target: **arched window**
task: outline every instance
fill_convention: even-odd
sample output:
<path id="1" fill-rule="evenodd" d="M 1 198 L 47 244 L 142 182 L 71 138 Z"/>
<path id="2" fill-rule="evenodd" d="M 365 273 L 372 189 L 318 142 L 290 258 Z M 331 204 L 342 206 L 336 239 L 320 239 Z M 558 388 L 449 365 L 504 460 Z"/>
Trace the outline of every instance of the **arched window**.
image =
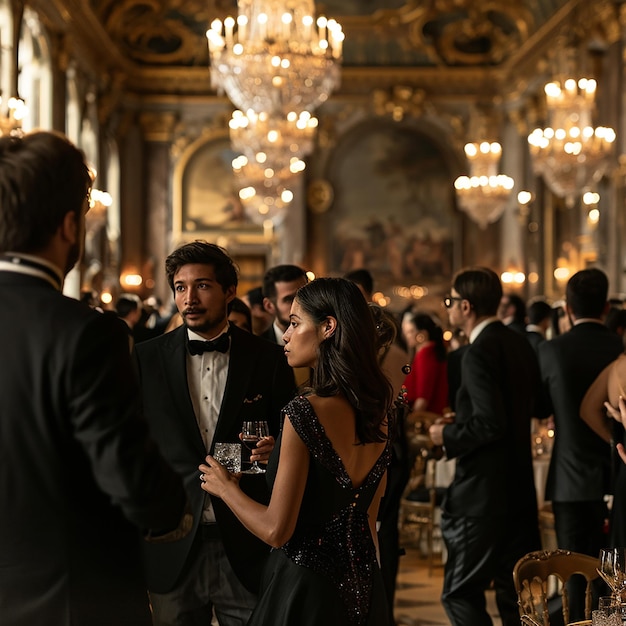
<path id="1" fill-rule="evenodd" d="M 49 40 L 40 22 L 37 14 L 29 8 L 25 8 L 18 50 L 18 89 L 20 97 L 26 102 L 27 114 L 23 123 L 23 129 L 27 131 L 37 128 L 48 129 L 52 128 L 52 82 L 51 59 Z"/>
<path id="2" fill-rule="evenodd" d="M 8 99 L 12 95 L 12 80 L 13 36 L 13 21 L 11 9 L 8 0 L 0 0 L 0 95 L 2 98 L 2 109 L 3 111 Z"/>
<path id="3" fill-rule="evenodd" d="M 79 143 L 81 127 L 81 99 L 79 93 L 76 71 L 75 67 L 71 64 L 66 74 L 66 88 L 67 92 L 66 113 L 66 127 L 65 132 L 69 139 L 75 144 Z"/>

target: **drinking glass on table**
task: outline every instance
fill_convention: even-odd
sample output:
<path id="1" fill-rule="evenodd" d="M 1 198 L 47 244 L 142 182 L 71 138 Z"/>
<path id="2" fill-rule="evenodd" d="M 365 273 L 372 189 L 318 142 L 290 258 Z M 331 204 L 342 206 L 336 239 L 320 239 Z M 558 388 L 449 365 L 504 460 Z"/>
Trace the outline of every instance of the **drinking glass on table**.
<path id="1" fill-rule="evenodd" d="M 621 610 L 617 607 L 613 607 L 609 609 L 597 609 L 592 611 L 592 626 L 622 626 Z"/>
<path id="2" fill-rule="evenodd" d="M 242 441 L 251 454 L 256 447 L 258 442 L 261 438 L 269 436 L 269 429 L 267 421 L 244 421 L 242 428 Z M 247 469 L 241 473 L 254 474 L 264 473 L 265 469 L 261 468 L 256 460 L 254 461 L 249 469 Z"/>

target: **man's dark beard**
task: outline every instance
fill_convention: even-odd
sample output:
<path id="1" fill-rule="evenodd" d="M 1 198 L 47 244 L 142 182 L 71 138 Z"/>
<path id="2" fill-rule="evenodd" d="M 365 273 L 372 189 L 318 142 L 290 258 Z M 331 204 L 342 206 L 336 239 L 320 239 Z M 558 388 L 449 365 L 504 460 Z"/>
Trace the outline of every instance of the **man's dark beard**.
<path id="1" fill-rule="evenodd" d="M 188 328 L 195 332 L 200 334 L 205 333 L 215 328 L 217 324 L 219 324 L 221 320 L 209 319 L 202 323 L 198 323 L 194 325 L 187 322 L 187 317 L 183 314 L 181 316 L 183 320 L 184 325 Z"/>
<path id="2" fill-rule="evenodd" d="M 68 251 L 68 255 L 65 268 L 64 269 L 64 275 L 67 275 L 78 261 L 81 255 L 81 246 L 79 242 L 75 242 Z"/>

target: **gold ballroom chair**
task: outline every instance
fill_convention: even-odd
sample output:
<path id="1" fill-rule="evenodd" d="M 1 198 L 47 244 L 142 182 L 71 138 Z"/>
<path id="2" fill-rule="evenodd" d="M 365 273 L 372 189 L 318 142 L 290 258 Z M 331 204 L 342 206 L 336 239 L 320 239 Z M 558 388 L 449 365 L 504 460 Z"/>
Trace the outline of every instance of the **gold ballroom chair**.
<path id="1" fill-rule="evenodd" d="M 592 581 L 598 578 L 598 559 L 587 555 L 559 549 L 532 552 L 521 558 L 514 567 L 513 576 L 518 599 L 521 623 L 532 626 L 549 626 L 548 598 L 553 587 L 562 596 L 562 610 L 564 623 L 569 624 L 569 607 L 567 591 L 565 583 L 575 574 L 583 575 L 586 581 L 585 614 L 586 619 L 591 619 L 592 603 Z"/>
<path id="2" fill-rule="evenodd" d="M 400 503 L 400 514 L 399 519 L 401 540 L 419 548 L 428 560 L 428 571 L 430 576 L 434 563 L 434 535 L 438 525 L 438 514 L 440 495 L 435 483 L 435 461 L 432 457 L 428 446 L 418 448 L 410 478 Z M 426 549 L 422 550 L 425 543 Z"/>

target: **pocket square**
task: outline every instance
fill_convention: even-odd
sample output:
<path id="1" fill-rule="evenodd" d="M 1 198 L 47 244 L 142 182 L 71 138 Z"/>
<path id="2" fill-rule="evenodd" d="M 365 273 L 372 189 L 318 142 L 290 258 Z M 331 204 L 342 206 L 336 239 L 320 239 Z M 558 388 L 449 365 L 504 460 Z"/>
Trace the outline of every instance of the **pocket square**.
<path id="1" fill-rule="evenodd" d="M 263 398 L 262 394 L 257 394 L 257 395 L 251 398 L 244 398 L 243 402 L 245 403 L 243 404 L 251 404 L 260 400 Z"/>

